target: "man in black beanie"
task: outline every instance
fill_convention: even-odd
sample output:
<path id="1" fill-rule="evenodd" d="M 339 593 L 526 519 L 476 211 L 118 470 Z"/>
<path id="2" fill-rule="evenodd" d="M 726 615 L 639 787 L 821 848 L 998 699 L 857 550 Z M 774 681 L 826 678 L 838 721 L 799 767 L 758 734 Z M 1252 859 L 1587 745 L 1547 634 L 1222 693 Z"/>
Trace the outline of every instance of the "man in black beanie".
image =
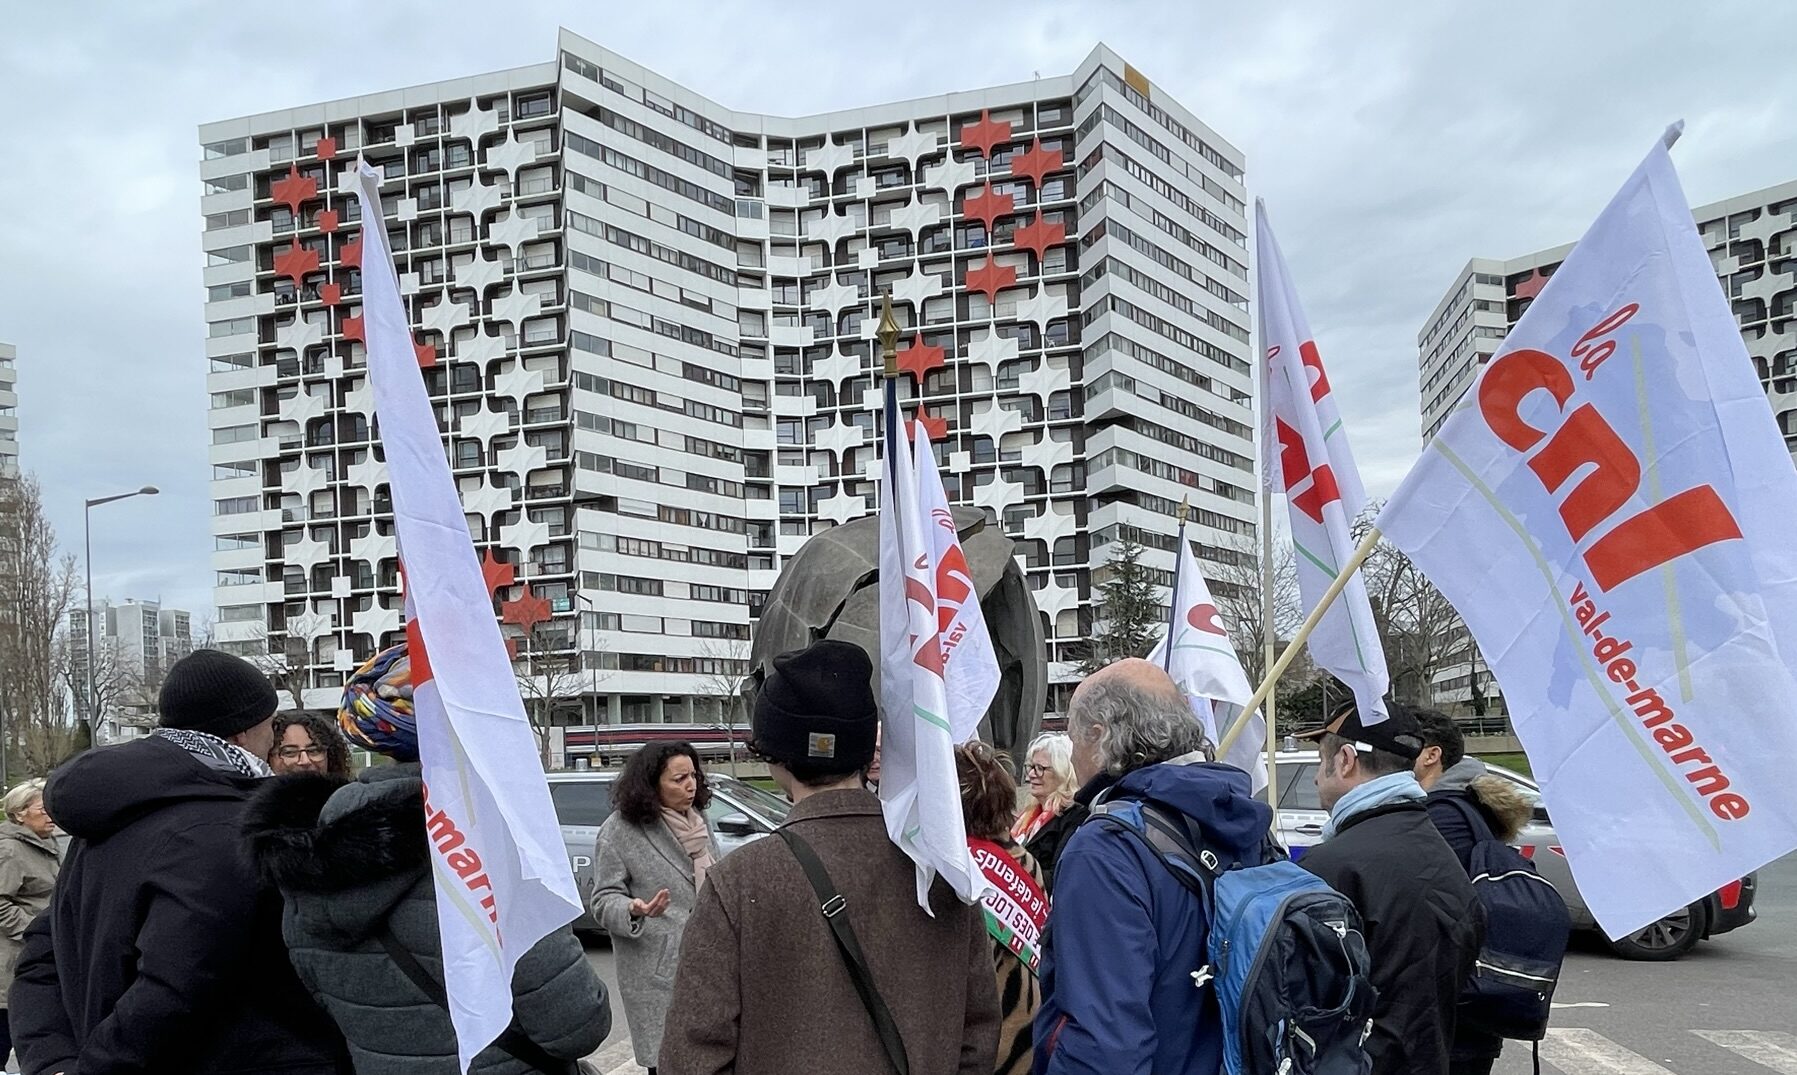
<path id="1" fill-rule="evenodd" d="M 874 756 L 878 718 L 868 656 L 855 644 L 828 640 L 776 657 L 758 680 L 751 745 L 795 804 L 781 832 L 734 852 L 709 870 L 684 934 L 679 968 L 660 1052 L 659 1075 L 694 1075 L 732 1069 L 737 1075 L 784 1075 L 791 1072 L 892 1071 L 891 1050 L 903 1050 L 912 1075 L 989 1075 L 994 1069 L 1000 1015 L 991 947 L 979 909 L 962 904 L 940 880 L 931 894 L 933 915 L 918 907 L 914 864 L 888 839 L 878 799 L 863 787 L 862 775 Z M 832 930 L 845 921 L 852 931 L 876 1001 L 890 1016 L 890 1033 L 881 1033 Z M 828 878 L 832 918 L 797 856 L 808 847 Z"/>
<path id="2" fill-rule="evenodd" d="M 249 798 L 268 770 L 277 697 L 267 678 L 244 660 L 218 651 L 202 650 L 171 666 L 159 695 L 160 727 L 147 738 L 84 753 L 52 774 L 43 800 L 74 839 L 49 909 L 26 930 L 8 1008 L 23 1069 L 34 1072 L 180 1072 L 204 1075 L 277 1072 L 283 1075 L 335 1075 L 351 1071 L 341 1036 L 300 985 L 281 941 L 279 896 L 256 880 L 243 849 L 241 822 Z"/>

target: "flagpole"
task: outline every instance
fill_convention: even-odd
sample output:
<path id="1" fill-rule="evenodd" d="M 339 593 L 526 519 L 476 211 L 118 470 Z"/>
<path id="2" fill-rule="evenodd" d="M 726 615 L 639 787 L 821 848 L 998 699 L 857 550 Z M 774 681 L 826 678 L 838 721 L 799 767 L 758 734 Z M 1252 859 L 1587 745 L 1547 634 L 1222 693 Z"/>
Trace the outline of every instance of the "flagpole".
<path id="1" fill-rule="evenodd" d="M 1275 661 L 1277 649 L 1275 614 L 1275 588 L 1277 572 L 1272 534 L 1272 491 L 1263 485 L 1261 490 L 1262 576 L 1262 599 L 1264 668 L 1271 669 Z M 1277 757 L 1278 743 L 1276 720 L 1276 691 L 1268 691 L 1265 703 L 1267 794 L 1269 804 L 1277 811 L 1278 803 Z"/>
<path id="2" fill-rule="evenodd" d="M 1382 535 L 1377 527 L 1371 527 L 1349 560 L 1337 574 L 1294 637 L 1277 659 L 1267 670 L 1259 688 L 1235 719 L 1217 747 L 1217 756 L 1224 756 L 1244 729 L 1251 714 L 1268 699 L 1278 678 L 1296 657 L 1324 616 L 1375 548 Z M 1269 729 L 1269 741 L 1274 739 Z"/>
<path id="3" fill-rule="evenodd" d="M 1181 575 L 1185 556 L 1186 529 L 1189 516 L 1189 496 L 1182 498 L 1177 515 L 1178 526 L 1175 550 L 1175 564 L 1169 606 L 1169 617 L 1163 655 L 1163 670 L 1171 674 L 1171 661 L 1175 634 L 1179 615 Z"/>
<path id="4" fill-rule="evenodd" d="M 877 332 L 881 348 L 884 395 L 883 403 L 884 421 L 884 448 L 887 474 L 896 474 L 894 461 L 899 458 L 900 432 L 897 392 L 898 373 L 896 345 L 900 330 L 894 315 L 889 291 L 881 294 L 881 315 Z M 897 519 L 897 499 L 890 489 L 885 489 L 880 504 L 880 511 L 892 511 Z"/>

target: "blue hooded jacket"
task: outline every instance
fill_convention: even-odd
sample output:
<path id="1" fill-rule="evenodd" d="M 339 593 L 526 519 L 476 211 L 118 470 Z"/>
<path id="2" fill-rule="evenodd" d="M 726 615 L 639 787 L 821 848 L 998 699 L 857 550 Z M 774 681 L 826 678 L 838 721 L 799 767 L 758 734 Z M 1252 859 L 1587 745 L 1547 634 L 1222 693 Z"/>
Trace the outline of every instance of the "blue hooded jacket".
<path id="1" fill-rule="evenodd" d="M 1222 1027 L 1214 991 L 1195 987 L 1191 974 L 1207 963 L 1208 922 L 1200 902 L 1137 837 L 1089 821 L 1070 838 L 1059 861 L 1040 977 L 1044 998 L 1035 1021 L 1035 1075 L 1181 1075 L 1222 1071 Z M 1236 768 L 1217 764 L 1169 762 L 1142 768 L 1119 779 L 1110 797 L 1137 798 L 1189 817 L 1202 828 L 1207 845 L 1255 863 L 1270 829 L 1271 808 L 1252 797 L 1249 776 Z"/>

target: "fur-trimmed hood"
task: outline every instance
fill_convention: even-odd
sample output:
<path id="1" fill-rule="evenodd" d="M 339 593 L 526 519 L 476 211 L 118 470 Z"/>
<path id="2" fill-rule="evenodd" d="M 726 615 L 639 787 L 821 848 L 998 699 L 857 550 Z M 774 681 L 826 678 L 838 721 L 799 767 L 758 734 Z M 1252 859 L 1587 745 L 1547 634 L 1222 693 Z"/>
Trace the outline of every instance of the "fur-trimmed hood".
<path id="1" fill-rule="evenodd" d="M 330 777 L 307 774 L 286 775 L 268 781 L 251 802 L 243 824 L 253 863 L 261 876 L 285 892 L 333 894 L 352 889 L 392 887 L 395 900 L 429 867 L 423 815 L 423 784 L 419 767 L 414 764 L 374 767 L 347 784 Z"/>
<path id="2" fill-rule="evenodd" d="M 1466 790 L 1470 798 L 1481 807 L 1488 820 L 1492 822 L 1493 835 L 1506 842 L 1514 839 L 1532 816 L 1533 804 L 1516 781 L 1488 774 L 1480 776 L 1471 781 Z"/>

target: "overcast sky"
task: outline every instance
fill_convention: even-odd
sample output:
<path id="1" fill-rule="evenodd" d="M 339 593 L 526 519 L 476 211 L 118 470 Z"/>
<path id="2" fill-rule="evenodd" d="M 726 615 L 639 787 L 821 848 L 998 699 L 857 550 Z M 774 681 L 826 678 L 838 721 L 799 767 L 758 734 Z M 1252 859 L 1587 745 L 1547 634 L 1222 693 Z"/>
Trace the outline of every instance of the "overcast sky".
<path id="1" fill-rule="evenodd" d="M 556 26 L 567 27 L 738 110 L 803 114 L 1068 73 L 1102 40 L 1248 155 L 1248 188 L 1266 199 L 1341 402 L 1370 493 L 1387 495 L 1419 451 L 1415 335 L 1468 256 L 1510 257 L 1576 238 L 1671 119 L 1689 122 L 1674 156 L 1693 205 L 1797 178 L 1797 5 L 1762 3 L 1581 2 L 1569 4 L 1095 2 L 843 4 L 477 2 L 68 2 L 12 5 L 0 44 L 0 207 L 0 339 L 18 345 L 24 465 L 39 475 L 66 547 L 80 551 L 82 499 L 155 483 L 165 494 L 101 509 L 95 516 L 96 594 L 160 599 L 208 615 L 212 607 L 197 126 L 206 121 L 555 59 Z"/>

